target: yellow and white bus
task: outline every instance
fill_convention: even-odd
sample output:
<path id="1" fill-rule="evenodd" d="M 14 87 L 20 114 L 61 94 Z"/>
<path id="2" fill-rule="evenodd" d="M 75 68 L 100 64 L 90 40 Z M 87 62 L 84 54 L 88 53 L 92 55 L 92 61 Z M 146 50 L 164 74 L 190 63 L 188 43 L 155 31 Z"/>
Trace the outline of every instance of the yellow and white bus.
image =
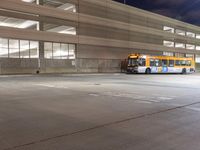
<path id="1" fill-rule="evenodd" d="M 183 58 L 168 56 L 154 56 L 138 54 L 132 54 L 128 56 L 127 67 L 127 73 L 144 73 L 148 74 L 155 73 L 183 73 L 181 74 L 191 73 L 195 72 L 195 62 L 193 58 Z"/>

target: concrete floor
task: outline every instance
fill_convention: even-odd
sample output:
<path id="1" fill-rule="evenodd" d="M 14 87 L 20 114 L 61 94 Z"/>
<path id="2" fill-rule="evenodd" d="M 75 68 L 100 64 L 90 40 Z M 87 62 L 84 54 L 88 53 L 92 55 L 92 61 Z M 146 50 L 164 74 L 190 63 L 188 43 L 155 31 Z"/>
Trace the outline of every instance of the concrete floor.
<path id="1" fill-rule="evenodd" d="M 0 76 L 0 150 L 200 150 L 200 74 L 184 75 L 136 75 L 114 74 L 100 74 L 98 75 L 47 75 L 33 76 L 29 75 L 21 76 Z"/>

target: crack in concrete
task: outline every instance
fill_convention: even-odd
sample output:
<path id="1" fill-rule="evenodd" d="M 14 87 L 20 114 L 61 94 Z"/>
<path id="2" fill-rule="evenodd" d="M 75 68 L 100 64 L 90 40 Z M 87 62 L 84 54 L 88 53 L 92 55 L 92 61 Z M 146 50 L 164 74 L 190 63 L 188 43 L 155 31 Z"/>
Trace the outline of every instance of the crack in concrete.
<path id="1" fill-rule="evenodd" d="M 162 110 L 155 112 L 144 114 L 137 116 L 128 118 L 121 120 L 111 122 L 100 125 L 95 126 L 90 128 L 85 129 L 76 131 L 74 132 L 64 134 L 56 136 L 43 139 L 35 141 L 30 142 L 25 144 L 19 145 L 4 149 L 5 150 L 12 150 L 17 148 L 21 148 L 23 147 L 32 145 L 40 143 L 45 142 L 59 138 L 66 137 L 73 135 L 75 135 L 81 133 L 82 133 L 93 130 L 106 127 L 108 126 L 112 126 L 113 125 L 118 124 L 129 121 L 138 119 L 146 117 L 149 117 L 154 115 L 159 114 L 166 112 L 172 111 L 178 109 L 184 108 L 190 106 L 198 104 L 200 104 L 200 101 L 192 103 L 189 104 L 183 105 L 182 105 L 175 107 Z"/>

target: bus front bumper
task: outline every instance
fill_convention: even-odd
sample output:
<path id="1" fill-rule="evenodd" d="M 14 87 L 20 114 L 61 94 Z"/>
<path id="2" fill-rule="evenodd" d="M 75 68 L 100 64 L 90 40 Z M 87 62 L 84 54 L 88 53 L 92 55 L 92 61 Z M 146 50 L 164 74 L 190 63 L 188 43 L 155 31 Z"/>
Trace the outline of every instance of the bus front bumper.
<path id="1" fill-rule="evenodd" d="M 127 73 L 138 73 L 138 68 L 136 67 L 128 67 L 127 69 Z"/>

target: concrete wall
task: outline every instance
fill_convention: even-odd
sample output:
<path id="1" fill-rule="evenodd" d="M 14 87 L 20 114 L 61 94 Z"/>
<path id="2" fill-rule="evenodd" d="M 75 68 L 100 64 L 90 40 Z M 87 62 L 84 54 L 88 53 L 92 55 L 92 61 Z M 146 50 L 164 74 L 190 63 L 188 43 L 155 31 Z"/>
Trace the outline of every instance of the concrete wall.
<path id="1" fill-rule="evenodd" d="M 196 72 L 200 72 L 200 63 L 196 63 Z"/>
<path id="2" fill-rule="evenodd" d="M 113 39 L 127 41 L 131 41 L 135 42 L 146 43 L 162 45 L 163 43 L 164 38 L 163 36 L 147 34 L 145 33 L 141 34 L 140 32 L 127 31 L 127 30 L 120 29 L 116 30 L 116 29 L 110 27 L 106 27 L 95 25 L 96 26 L 88 24 L 80 23 L 78 31 L 79 31 L 79 35 L 83 35 L 88 36 L 97 37 L 109 39 Z"/>
<path id="3" fill-rule="evenodd" d="M 95 16 L 108 19 L 110 20 L 114 20 L 131 24 L 135 24 L 141 26 L 151 27 L 157 29 L 161 29 L 162 31 L 163 23 L 164 22 L 159 22 L 151 18 L 151 19 L 143 15 L 143 17 L 142 17 L 138 14 L 137 10 L 136 10 L 133 15 L 130 11 L 123 11 L 118 9 L 118 7 L 121 7 L 121 9 L 124 9 L 128 7 L 123 7 L 126 5 L 118 4 L 118 6 L 116 2 L 107 1 L 106 3 L 106 0 L 96 2 L 98 1 L 94 0 L 95 1 L 88 0 L 83 0 L 79 2 L 79 13 Z"/>
<path id="4" fill-rule="evenodd" d="M 121 59 L 91 59 L 85 58 L 73 60 L 56 60 L 46 59 L 40 60 L 40 69 L 38 66 L 38 59 L 15 59 L 11 58 L 13 59 L 0 59 L 0 74 L 36 74 L 37 71 L 40 71 L 40 73 L 87 73 L 108 72 L 120 72 L 120 69 Z"/>
<path id="5" fill-rule="evenodd" d="M 82 72 L 87 73 L 91 72 L 95 73 L 96 72 L 100 73 L 107 72 L 120 72 L 121 59 L 77 59 L 76 62 L 77 68 L 77 72 Z"/>
<path id="6" fill-rule="evenodd" d="M 40 71 L 40 73 L 62 73 L 77 72 L 77 70 L 75 66 L 75 60 L 57 60 L 45 59 L 41 59 L 40 61 L 37 59 L 28 59 L 6 58 L 1 58 L 0 61 L 0 74 L 36 74 L 37 71 Z M 39 64 L 40 62 L 40 66 Z"/>
<path id="7" fill-rule="evenodd" d="M 41 59 L 40 62 L 41 64 L 40 73 L 73 73 L 77 72 L 77 70 L 75 64 L 75 60 L 63 60 L 53 59 L 55 60 L 49 59 Z"/>
<path id="8" fill-rule="evenodd" d="M 38 60 L 36 59 L 25 59 L 9 58 L 10 59 L 5 58 L 1 58 L 0 61 L 0 74 L 21 74 L 32 73 L 36 73 L 36 72 L 38 68 Z"/>

